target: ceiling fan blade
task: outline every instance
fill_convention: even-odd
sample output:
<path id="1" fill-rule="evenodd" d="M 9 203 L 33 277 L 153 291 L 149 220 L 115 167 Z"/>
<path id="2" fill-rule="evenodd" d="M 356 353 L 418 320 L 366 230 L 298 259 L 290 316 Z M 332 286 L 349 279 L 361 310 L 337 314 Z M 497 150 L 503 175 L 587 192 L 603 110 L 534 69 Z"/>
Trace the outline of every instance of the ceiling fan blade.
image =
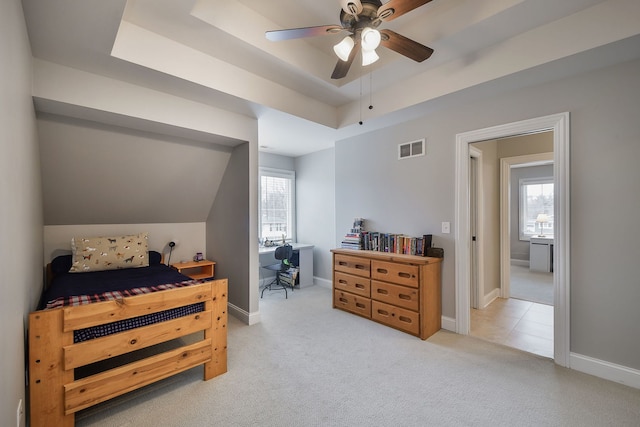
<path id="1" fill-rule="evenodd" d="M 390 1 L 378 8 L 378 18 L 383 21 L 390 21 L 427 3 L 432 0 L 390 0 Z"/>
<path id="2" fill-rule="evenodd" d="M 360 42 L 356 41 L 355 45 L 351 51 L 347 61 L 343 61 L 339 59 L 337 63 L 331 76 L 332 79 L 340 79 L 346 76 L 355 58 L 360 50 Z"/>
<path id="3" fill-rule="evenodd" d="M 338 33 L 345 29 L 339 25 L 325 25 L 323 26 L 318 26 L 298 28 L 267 31 L 265 34 L 267 39 L 271 41 L 280 41 L 300 38 L 318 36 Z"/>
<path id="4" fill-rule="evenodd" d="M 393 30 L 384 29 L 380 31 L 382 36 L 381 39 L 381 44 L 385 47 L 395 51 L 417 62 L 422 62 L 430 57 L 434 51 L 430 48 L 392 31 Z"/>

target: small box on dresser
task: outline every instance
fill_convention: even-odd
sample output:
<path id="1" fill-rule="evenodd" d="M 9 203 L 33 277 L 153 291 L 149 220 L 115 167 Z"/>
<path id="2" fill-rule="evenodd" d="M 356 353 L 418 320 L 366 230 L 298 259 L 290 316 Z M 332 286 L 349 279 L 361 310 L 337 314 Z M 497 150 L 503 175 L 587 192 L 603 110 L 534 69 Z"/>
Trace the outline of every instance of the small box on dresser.
<path id="1" fill-rule="evenodd" d="M 372 251 L 341 249 L 333 249 L 333 307 L 350 312 L 425 339 L 437 332 L 441 327 L 441 258 L 436 258 Z"/>

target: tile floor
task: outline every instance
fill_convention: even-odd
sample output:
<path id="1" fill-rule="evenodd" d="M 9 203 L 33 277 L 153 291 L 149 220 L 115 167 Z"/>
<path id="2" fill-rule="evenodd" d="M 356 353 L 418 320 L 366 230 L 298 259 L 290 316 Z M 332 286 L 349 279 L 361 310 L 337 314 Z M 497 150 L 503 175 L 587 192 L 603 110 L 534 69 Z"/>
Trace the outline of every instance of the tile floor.
<path id="1" fill-rule="evenodd" d="M 512 298 L 508 299 L 498 298 L 487 307 L 481 310 L 471 309 L 471 326 L 470 335 L 483 339 L 516 348 L 545 357 L 553 358 L 553 306 L 536 303 Z"/>

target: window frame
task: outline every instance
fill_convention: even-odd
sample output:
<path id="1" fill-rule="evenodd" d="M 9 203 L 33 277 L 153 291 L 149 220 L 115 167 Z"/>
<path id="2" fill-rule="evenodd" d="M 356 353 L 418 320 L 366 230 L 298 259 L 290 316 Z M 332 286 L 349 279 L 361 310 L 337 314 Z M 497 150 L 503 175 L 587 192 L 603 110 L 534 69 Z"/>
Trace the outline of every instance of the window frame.
<path id="1" fill-rule="evenodd" d="M 555 195 L 555 184 L 553 176 L 549 177 L 524 178 L 519 179 L 519 227 L 518 225 L 519 240 L 524 241 L 529 241 L 531 237 L 536 237 L 539 233 L 534 226 L 534 233 L 526 233 L 526 217 L 527 209 L 526 198 L 524 194 L 525 186 L 529 185 L 550 184 L 554 184 L 554 197 Z M 554 215 L 553 209 L 552 208 L 551 212 L 546 212 L 552 219 Z M 551 232 L 548 236 L 552 236 Z M 554 201 L 555 203 L 555 196 Z"/>
<path id="2" fill-rule="evenodd" d="M 263 236 L 262 217 L 262 176 L 289 179 L 290 181 L 290 205 L 289 209 L 290 223 L 286 225 L 291 227 L 291 232 L 286 235 L 285 242 L 292 243 L 296 241 L 296 180 L 295 171 L 289 170 L 265 167 L 259 167 L 258 182 L 258 237 L 261 244 L 264 242 L 265 236 Z M 282 242 L 278 238 L 277 242 Z"/>

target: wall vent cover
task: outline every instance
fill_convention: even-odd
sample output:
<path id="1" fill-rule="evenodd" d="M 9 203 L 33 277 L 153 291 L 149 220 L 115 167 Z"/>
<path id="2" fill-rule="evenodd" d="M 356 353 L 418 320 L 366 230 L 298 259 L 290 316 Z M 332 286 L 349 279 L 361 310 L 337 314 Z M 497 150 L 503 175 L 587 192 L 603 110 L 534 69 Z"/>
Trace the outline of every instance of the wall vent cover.
<path id="1" fill-rule="evenodd" d="M 398 159 L 403 159 L 425 155 L 425 139 L 422 139 L 400 144 L 398 146 Z"/>

